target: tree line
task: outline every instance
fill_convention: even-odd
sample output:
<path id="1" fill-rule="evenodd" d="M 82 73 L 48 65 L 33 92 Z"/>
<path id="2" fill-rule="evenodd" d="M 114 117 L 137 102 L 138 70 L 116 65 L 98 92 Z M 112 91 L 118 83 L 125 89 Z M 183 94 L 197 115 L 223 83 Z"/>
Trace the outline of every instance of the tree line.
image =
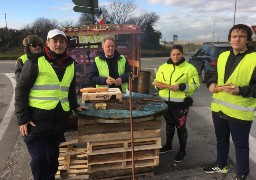
<path id="1" fill-rule="evenodd" d="M 138 8 L 133 0 L 109 0 L 108 4 L 101 7 L 104 15 L 104 19 L 105 23 L 114 24 L 134 24 L 140 27 L 142 31 L 141 41 L 142 49 L 162 49 L 162 47 L 159 43 L 159 40 L 162 36 L 161 32 L 154 29 L 155 24 L 159 21 L 159 16 L 154 12 L 145 12 L 136 17 L 135 13 Z M 21 30 L 6 28 L 0 28 L 0 52 L 4 53 L 6 51 L 10 49 L 22 47 L 22 41 L 27 35 L 31 34 L 35 34 L 40 36 L 45 40 L 47 36 L 49 30 L 57 28 L 62 29 L 65 27 L 78 27 L 91 24 L 92 18 L 96 20 L 96 16 L 92 17 L 92 15 L 88 13 L 81 13 L 79 18 L 78 23 L 71 22 L 68 21 L 61 23 L 57 20 L 53 19 L 49 19 L 42 17 L 35 19 L 33 23 L 25 25 Z"/>

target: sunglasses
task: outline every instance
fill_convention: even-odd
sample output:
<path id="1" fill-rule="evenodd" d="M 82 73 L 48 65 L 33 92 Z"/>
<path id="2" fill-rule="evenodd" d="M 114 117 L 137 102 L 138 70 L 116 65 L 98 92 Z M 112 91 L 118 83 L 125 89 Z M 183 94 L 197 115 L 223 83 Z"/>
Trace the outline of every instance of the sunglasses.
<path id="1" fill-rule="evenodd" d="M 39 47 L 37 46 L 41 47 L 43 45 L 41 44 L 33 44 L 35 43 L 29 45 L 32 46 L 34 48 Z"/>

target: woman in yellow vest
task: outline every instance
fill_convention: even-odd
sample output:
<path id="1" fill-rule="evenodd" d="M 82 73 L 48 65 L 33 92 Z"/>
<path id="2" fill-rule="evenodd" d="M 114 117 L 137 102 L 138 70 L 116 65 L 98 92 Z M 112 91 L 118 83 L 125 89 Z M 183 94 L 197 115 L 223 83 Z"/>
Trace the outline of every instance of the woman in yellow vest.
<path id="1" fill-rule="evenodd" d="M 195 67 L 187 62 L 183 56 L 183 50 L 182 46 L 178 45 L 174 45 L 171 49 L 170 56 L 166 63 L 160 66 L 157 72 L 155 80 L 156 86 L 159 90 L 159 95 L 168 105 L 168 111 L 164 115 L 166 123 L 166 144 L 160 149 L 160 153 L 164 153 L 172 150 L 172 145 L 173 139 L 175 132 L 175 126 L 178 134 L 180 148 L 178 152 L 174 157 L 173 161 L 177 162 L 181 162 L 186 156 L 186 145 L 188 136 L 186 126 L 186 119 L 188 112 L 189 108 L 192 104 L 193 101 L 191 97 L 192 95 L 200 86 L 198 73 Z"/>
<path id="2" fill-rule="evenodd" d="M 76 83 L 75 78 L 75 71 L 74 60 L 66 52 L 66 42 L 67 40 L 64 32 L 57 29 L 49 31 L 47 38 L 46 44 L 41 55 L 38 59 L 30 60 L 30 59 L 25 63 L 18 79 L 15 91 L 15 111 L 21 135 L 23 136 L 31 158 L 31 168 L 34 180 L 54 180 L 58 167 L 59 145 L 64 132 L 65 132 L 70 110 L 80 110 L 82 109 L 77 102 L 75 87 Z"/>
<path id="3" fill-rule="evenodd" d="M 19 75 L 22 70 L 24 63 L 29 59 L 37 59 L 39 55 L 42 50 L 43 46 L 43 39 L 36 35 L 29 35 L 23 40 L 24 50 L 25 54 L 24 54 L 17 59 L 16 63 L 16 67 L 15 71 L 16 81 L 19 77 Z"/>
<path id="4" fill-rule="evenodd" d="M 256 105 L 256 52 L 247 45 L 250 43 L 252 36 L 252 32 L 251 28 L 243 24 L 233 25 L 229 32 L 228 39 L 232 48 L 230 51 L 223 52 L 219 57 L 217 63 L 217 74 L 211 78 L 207 84 L 211 93 L 213 93 L 213 100 L 211 105 L 213 122 L 214 124 L 217 141 L 217 162 L 203 169 L 205 173 L 227 173 L 228 171 L 227 162 L 229 150 L 229 144 L 230 134 L 232 135 L 232 139 L 235 146 L 236 155 L 237 179 L 246 179 L 246 177 L 249 173 L 249 135 L 252 122 L 255 118 L 254 116 Z"/>
<path id="5" fill-rule="evenodd" d="M 129 81 L 128 73 L 132 71 L 128 62 L 123 55 L 120 55 L 115 46 L 115 38 L 110 36 L 103 39 L 102 46 L 103 51 L 99 52 L 99 56 L 95 57 L 95 61 L 93 61 L 91 67 L 89 75 L 89 79 L 94 83 L 95 83 L 97 88 L 103 86 L 111 88 L 120 88 L 120 89 L 124 94 L 128 88 L 128 79 Z"/>

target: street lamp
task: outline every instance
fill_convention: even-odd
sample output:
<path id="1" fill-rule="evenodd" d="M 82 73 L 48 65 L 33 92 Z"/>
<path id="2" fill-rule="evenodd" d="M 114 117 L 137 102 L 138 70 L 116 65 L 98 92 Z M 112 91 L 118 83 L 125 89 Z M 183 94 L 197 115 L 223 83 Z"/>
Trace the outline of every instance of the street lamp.
<path id="1" fill-rule="evenodd" d="M 234 16 L 233 27 L 235 25 L 235 21 L 236 11 L 236 1 L 238 0 L 235 0 L 235 5 L 234 12 Z"/>

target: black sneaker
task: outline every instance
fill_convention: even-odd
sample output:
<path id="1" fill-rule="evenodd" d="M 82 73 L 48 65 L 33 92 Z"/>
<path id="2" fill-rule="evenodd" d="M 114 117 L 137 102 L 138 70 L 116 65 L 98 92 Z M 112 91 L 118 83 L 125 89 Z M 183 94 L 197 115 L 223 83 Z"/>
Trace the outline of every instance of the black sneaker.
<path id="1" fill-rule="evenodd" d="M 213 173 L 220 173 L 225 174 L 229 171 L 228 170 L 227 166 L 222 168 L 220 167 L 216 164 L 203 168 L 203 171 L 206 173 L 210 173 L 208 174 Z"/>
<path id="2" fill-rule="evenodd" d="M 241 176 L 237 176 L 236 175 L 235 180 L 246 180 L 246 176 L 244 175 L 239 175 Z"/>
<path id="3" fill-rule="evenodd" d="M 170 145 L 166 145 L 168 144 L 165 145 L 161 148 L 159 153 L 162 154 L 167 152 L 172 151 L 172 146 Z"/>
<path id="4" fill-rule="evenodd" d="M 173 160 L 175 162 L 180 162 L 186 157 L 186 153 L 182 152 L 178 152 L 178 153 Z"/>

